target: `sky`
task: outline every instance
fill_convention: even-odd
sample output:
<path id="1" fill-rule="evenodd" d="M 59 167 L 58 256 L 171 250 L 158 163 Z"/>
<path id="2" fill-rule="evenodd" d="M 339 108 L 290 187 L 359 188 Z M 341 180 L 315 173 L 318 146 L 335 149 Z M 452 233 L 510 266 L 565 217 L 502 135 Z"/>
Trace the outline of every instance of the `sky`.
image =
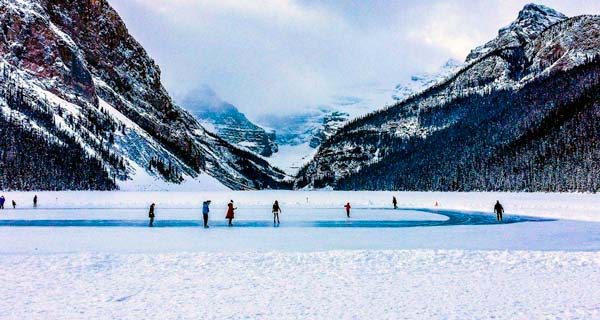
<path id="1" fill-rule="evenodd" d="M 345 1 L 279 0 L 252 1 L 236 0 L 108 0 L 125 22 L 130 32 L 144 47 L 161 68 L 163 84 L 176 99 L 206 86 L 216 91 L 221 98 L 235 105 L 251 118 L 272 114 L 288 114 L 302 112 L 331 103 L 344 97 L 390 96 L 393 86 L 415 73 L 434 71 L 451 57 L 463 61 L 471 49 L 494 38 L 498 29 L 514 20 L 522 6 L 531 1 L 509 0 L 471 1 L 467 0 Z M 539 1 L 535 2 L 549 6 L 569 16 L 600 13 L 600 0 Z M 373 98 L 371 103 L 384 103 Z"/>

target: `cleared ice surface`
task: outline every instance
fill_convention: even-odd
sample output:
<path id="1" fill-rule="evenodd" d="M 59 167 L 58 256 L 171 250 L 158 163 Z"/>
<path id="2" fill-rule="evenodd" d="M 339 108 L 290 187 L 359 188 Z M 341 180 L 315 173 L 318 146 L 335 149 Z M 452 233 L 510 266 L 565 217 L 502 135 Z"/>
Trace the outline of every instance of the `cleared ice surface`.
<path id="1" fill-rule="evenodd" d="M 60 220 L 52 220 L 40 213 L 42 220 L 28 219 L 27 215 L 35 215 L 28 209 L 23 217 L 14 217 L 19 213 L 11 213 L 0 220 L 0 240 L 2 244 L 0 254 L 28 254 L 78 252 L 133 253 L 199 252 L 203 251 L 218 252 L 316 251 L 331 250 L 464 249 L 507 250 L 550 250 L 587 251 L 600 250 L 600 238 L 596 237 L 600 223 L 563 220 L 558 220 L 508 215 L 503 223 L 497 223 L 493 215 L 482 213 L 451 211 L 446 210 L 435 213 L 411 210 L 358 209 L 353 214 L 353 218 L 347 220 L 342 210 L 308 208 L 292 210 L 287 214 L 283 213 L 281 225 L 274 225 L 268 208 L 241 211 L 232 228 L 226 227 L 223 212 L 212 213 L 210 222 L 212 229 L 200 228 L 200 215 L 184 209 L 157 210 L 156 228 L 147 228 L 146 209 L 112 210 L 95 209 L 86 211 L 68 210 L 61 212 L 46 211 Z M 52 227 L 53 223 L 63 227 Z"/>
<path id="2" fill-rule="evenodd" d="M 122 209 L 110 208 L 73 208 L 69 209 L 51 208 L 27 208 L 15 210 L 9 209 L 0 212 L 0 225 L 7 220 L 141 220 L 147 220 L 148 208 L 126 208 Z M 399 210 L 376 208 L 354 208 L 351 212 L 351 221 L 403 221 L 407 220 L 418 221 L 428 220 L 433 221 L 442 221 L 448 219 L 446 216 L 429 212 L 413 210 Z M 343 208 L 289 208 L 283 207 L 280 216 L 280 221 L 346 221 L 346 214 Z M 155 213 L 157 217 L 156 221 L 175 220 L 200 221 L 202 217 L 201 208 L 163 208 L 157 207 Z M 236 211 L 236 221 L 272 221 L 273 215 L 270 207 L 258 208 L 249 208 L 239 207 Z M 218 207 L 214 206 L 209 216 L 212 221 L 223 221 L 226 213 L 226 207 Z"/>
<path id="3" fill-rule="evenodd" d="M 38 194 L 40 208 L 114 208 L 118 209 L 131 208 L 147 209 L 151 202 L 155 202 L 158 210 L 173 208 L 201 208 L 202 200 L 213 199 L 212 208 L 217 212 L 226 206 L 228 200 L 233 199 L 240 208 L 260 208 L 267 211 L 274 200 L 279 200 L 284 211 L 296 208 L 337 208 L 343 211 L 343 205 L 349 201 L 354 208 L 391 208 L 392 196 L 396 196 L 400 208 L 421 208 L 487 212 L 492 213 L 495 201 L 500 200 L 508 214 L 524 215 L 563 219 L 574 219 L 600 222 L 600 194 L 576 193 L 520 193 L 498 192 L 412 192 L 310 191 L 246 191 L 240 192 L 224 191 L 182 192 L 95 192 L 79 191 L 77 192 L 4 192 L 8 203 L 14 198 L 18 204 L 18 208 L 31 208 L 33 195 Z"/>

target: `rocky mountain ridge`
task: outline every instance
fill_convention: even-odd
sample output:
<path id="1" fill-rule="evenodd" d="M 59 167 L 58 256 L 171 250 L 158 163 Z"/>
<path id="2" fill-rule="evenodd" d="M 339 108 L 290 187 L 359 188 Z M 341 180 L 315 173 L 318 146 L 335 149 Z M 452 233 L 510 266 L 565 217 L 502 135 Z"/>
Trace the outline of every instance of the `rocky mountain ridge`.
<path id="1" fill-rule="evenodd" d="M 59 1 L 55 0 L 0 0 L 0 64 L 2 75 L 1 115 L 4 126 L 18 126 L 19 130 L 12 130 L 14 140 L 24 135 L 34 137 L 40 146 L 49 144 L 66 152 L 82 152 L 86 160 L 80 170 L 101 171 L 102 182 L 92 183 L 57 181 L 36 182 L 27 169 L 35 163 L 50 157 L 41 149 L 33 154 L 22 154 L 11 162 L 4 162 L 1 171 L 3 189 L 111 189 L 140 180 L 149 181 L 147 188 L 167 188 L 184 183 L 196 184 L 198 188 L 210 188 L 220 184 L 235 189 L 276 188 L 285 187 L 285 174 L 254 154 L 234 147 L 219 137 L 205 130 L 195 118 L 175 104 L 162 85 L 160 79 L 160 70 L 139 43 L 130 36 L 125 25 L 106 0 Z M 67 167 L 56 164 L 55 170 L 66 176 Z M 14 150 L 7 148 L 3 154 L 14 154 Z"/>
<path id="2" fill-rule="evenodd" d="M 547 7 L 531 4 L 524 7 L 515 21 L 507 28 L 501 29 L 497 38 L 472 51 L 463 67 L 443 81 L 395 105 L 350 122 L 322 145 L 312 161 L 300 171 L 295 184 L 296 188 L 312 188 L 333 187 L 338 189 L 461 190 L 596 191 L 599 185 L 591 179 L 598 170 L 591 159 L 598 159 L 596 130 L 587 130 L 585 139 L 581 130 L 598 121 L 595 111 L 600 102 L 592 92 L 598 92 L 598 57 L 600 49 L 600 19 L 597 15 L 568 18 Z"/>

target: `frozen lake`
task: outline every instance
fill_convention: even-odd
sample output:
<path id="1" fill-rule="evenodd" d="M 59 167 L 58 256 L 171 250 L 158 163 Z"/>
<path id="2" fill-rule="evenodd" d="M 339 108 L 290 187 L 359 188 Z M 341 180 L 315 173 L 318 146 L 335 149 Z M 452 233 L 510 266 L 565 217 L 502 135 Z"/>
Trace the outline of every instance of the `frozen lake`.
<path id="1" fill-rule="evenodd" d="M 264 318 L 359 319 L 420 318 L 468 319 L 473 317 L 503 319 L 573 318 L 600 319 L 600 232 L 600 197 L 593 194 L 429 193 L 355 192 L 296 192 L 263 191 L 249 192 L 179 193 L 172 192 L 39 192 L 40 207 L 32 208 L 33 193 L 12 193 L 4 195 L 18 203 L 17 209 L 8 208 L 0 212 L 0 317 L 4 319 L 133 319 Z M 203 199 L 212 199 L 210 229 L 201 228 L 201 204 Z M 234 198 L 238 207 L 234 228 L 226 227 L 225 204 Z M 275 198 L 282 204 L 281 225 L 273 226 L 270 205 Z M 498 223 L 491 209 L 497 199 L 506 207 L 505 221 Z M 155 228 L 147 228 L 148 204 L 157 203 Z M 343 206 L 349 200 L 353 206 L 350 220 L 346 218 Z M 401 210 L 390 210 L 391 196 L 396 196 Z"/>
<path id="2" fill-rule="evenodd" d="M 213 208 L 210 217 L 210 229 L 201 228 L 201 214 L 197 208 L 156 208 L 155 228 L 148 228 L 147 208 L 31 208 L 3 210 L 0 214 L 0 240 L 4 244 L 0 249 L 4 254 L 29 253 L 104 252 L 109 253 L 194 252 L 302 251 L 388 249 L 474 249 L 497 250 L 553 250 L 586 251 L 600 250 L 600 239 L 597 235 L 600 223 L 533 217 L 524 215 L 506 214 L 503 222 L 498 223 L 494 214 L 443 209 L 419 209 L 353 208 L 350 219 L 346 218 L 344 210 L 337 208 L 283 208 L 280 225 L 273 224 L 269 207 L 238 208 L 233 227 L 228 227 L 223 208 Z"/>

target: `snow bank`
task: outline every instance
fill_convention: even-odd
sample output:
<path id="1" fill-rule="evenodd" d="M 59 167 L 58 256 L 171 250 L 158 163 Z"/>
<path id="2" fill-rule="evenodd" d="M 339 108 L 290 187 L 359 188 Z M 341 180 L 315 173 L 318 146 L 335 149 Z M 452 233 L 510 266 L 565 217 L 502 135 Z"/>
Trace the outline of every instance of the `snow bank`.
<path id="1" fill-rule="evenodd" d="M 596 319 L 600 318 L 600 252 L 562 252 L 409 250 L 405 251 L 336 251 L 305 253 L 184 253 L 151 255 L 139 254 L 81 254 L 38 256 L 8 256 L 0 258 L 0 318 L 5 319 L 181 319 L 393 319 L 407 318 L 414 319 L 522 319 L 567 318 Z"/>
<path id="2" fill-rule="evenodd" d="M 204 192 L 5 192 L 8 202 L 14 198 L 21 207 L 31 207 L 33 195 L 37 193 L 40 206 L 48 208 L 146 208 L 154 201 L 158 208 L 199 208 L 203 200 L 211 199 L 214 207 L 223 207 L 231 199 L 235 200 L 237 206 L 241 208 L 268 208 L 274 200 L 279 200 L 283 208 L 341 208 L 346 202 L 350 202 L 354 208 L 367 208 L 390 207 L 392 196 L 396 196 L 399 206 L 405 208 L 437 208 L 472 211 L 492 212 L 494 203 L 498 200 L 503 204 L 507 214 L 514 214 L 566 219 L 600 221 L 600 195 L 575 193 L 501 193 L 413 192 L 353 192 L 331 191 L 208 191 Z"/>

